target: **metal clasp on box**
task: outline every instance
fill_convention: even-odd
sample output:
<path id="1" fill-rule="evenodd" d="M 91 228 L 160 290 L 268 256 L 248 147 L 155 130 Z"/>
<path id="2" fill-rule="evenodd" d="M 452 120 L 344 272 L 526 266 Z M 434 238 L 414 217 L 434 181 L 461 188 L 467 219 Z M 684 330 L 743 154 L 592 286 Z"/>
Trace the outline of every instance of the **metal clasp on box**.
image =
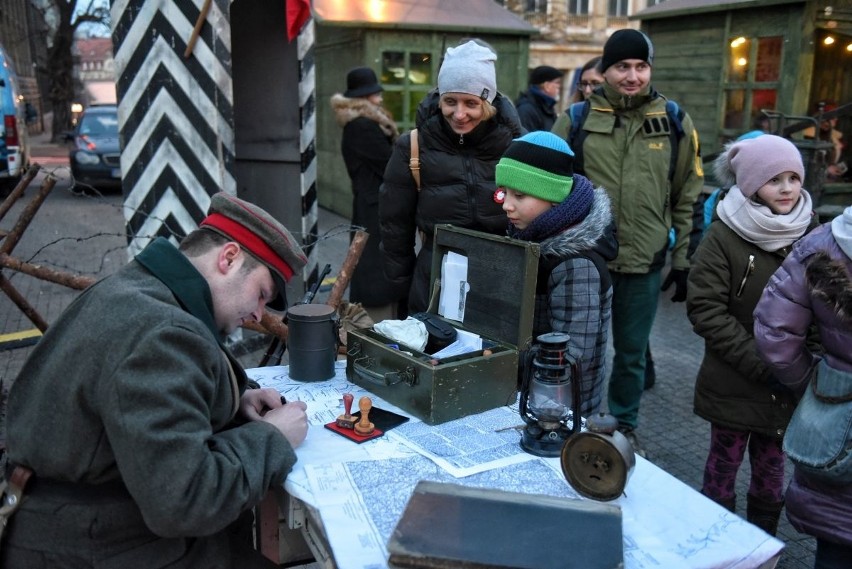
<path id="1" fill-rule="evenodd" d="M 347 351 L 347 355 L 353 359 L 353 371 L 360 377 L 369 382 L 386 386 L 391 386 L 399 384 L 405 384 L 411 387 L 415 386 L 418 382 L 416 368 L 409 364 L 404 370 L 398 371 L 375 371 L 371 368 L 377 367 L 375 359 L 369 356 L 364 356 L 358 357 L 362 351 L 362 347 L 360 342 L 354 342 L 351 348 Z"/>

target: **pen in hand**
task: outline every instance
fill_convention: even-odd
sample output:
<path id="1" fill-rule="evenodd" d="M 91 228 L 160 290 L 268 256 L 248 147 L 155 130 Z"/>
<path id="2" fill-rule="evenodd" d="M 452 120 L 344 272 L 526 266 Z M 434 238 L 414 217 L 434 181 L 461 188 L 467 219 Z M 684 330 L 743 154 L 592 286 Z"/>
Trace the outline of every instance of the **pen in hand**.
<path id="1" fill-rule="evenodd" d="M 261 416 L 264 416 L 267 412 L 271 410 L 271 408 L 267 406 L 264 406 L 264 407 L 260 413 Z M 282 405 L 282 406 L 287 404 L 287 401 L 285 396 L 281 395 L 280 397 L 280 401 Z"/>

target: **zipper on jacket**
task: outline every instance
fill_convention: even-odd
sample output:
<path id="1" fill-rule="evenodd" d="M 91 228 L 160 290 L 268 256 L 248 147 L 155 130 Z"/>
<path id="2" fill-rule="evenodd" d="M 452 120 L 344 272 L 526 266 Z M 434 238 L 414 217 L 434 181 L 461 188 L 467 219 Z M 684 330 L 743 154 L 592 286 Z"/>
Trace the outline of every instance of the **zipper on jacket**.
<path id="1" fill-rule="evenodd" d="M 460 134 L 459 137 L 459 145 L 464 145 L 464 139 L 463 134 Z"/>
<path id="2" fill-rule="evenodd" d="M 755 258 L 753 254 L 750 254 L 747 266 L 736 294 L 739 298 L 742 294 L 747 280 L 754 270 L 754 260 Z"/>

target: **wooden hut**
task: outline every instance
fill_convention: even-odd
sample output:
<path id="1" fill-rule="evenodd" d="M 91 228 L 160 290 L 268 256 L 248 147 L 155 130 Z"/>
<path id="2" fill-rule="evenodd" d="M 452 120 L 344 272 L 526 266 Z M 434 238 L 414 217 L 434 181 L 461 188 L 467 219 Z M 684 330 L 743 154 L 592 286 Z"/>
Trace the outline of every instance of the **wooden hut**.
<path id="1" fill-rule="evenodd" d="M 633 18 L 641 21 L 641 27 L 652 39 L 656 51 L 653 82 L 660 91 L 679 102 L 692 116 L 699 131 L 703 152 L 710 153 L 719 150 L 724 142 L 752 129 L 753 122 L 764 108 L 789 116 L 808 116 L 817 101 L 829 99 L 841 104 L 852 100 L 852 3 L 827 0 L 668 0 L 637 13 Z"/>

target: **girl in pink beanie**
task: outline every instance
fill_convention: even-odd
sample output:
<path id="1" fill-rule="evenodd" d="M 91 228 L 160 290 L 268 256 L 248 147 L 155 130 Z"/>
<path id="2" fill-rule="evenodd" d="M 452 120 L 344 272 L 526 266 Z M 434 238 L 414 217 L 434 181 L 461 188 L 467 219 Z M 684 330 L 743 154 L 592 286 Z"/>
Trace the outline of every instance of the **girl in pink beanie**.
<path id="1" fill-rule="evenodd" d="M 694 412 L 711 423 L 711 437 L 701 492 L 732 511 L 736 511 L 735 481 L 747 448 L 751 467 L 751 480 L 746 499 L 746 518 L 774 536 L 783 506 L 785 458 L 781 446 L 784 433 L 796 403 L 795 395 L 774 377 L 770 368 L 758 357 L 753 330 L 753 311 L 769 278 L 779 267 L 794 243 L 816 224 L 810 195 L 802 187 L 804 169 L 800 152 L 790 141 L 771 134 L 730 143 L 714 164 L 717 176 L 730 188 L 716 206 L 716 214 L 692 259 L 687 288 L 687 313 L 695 332 L 705 339 L 705 354 L 695 383 Z"/>

